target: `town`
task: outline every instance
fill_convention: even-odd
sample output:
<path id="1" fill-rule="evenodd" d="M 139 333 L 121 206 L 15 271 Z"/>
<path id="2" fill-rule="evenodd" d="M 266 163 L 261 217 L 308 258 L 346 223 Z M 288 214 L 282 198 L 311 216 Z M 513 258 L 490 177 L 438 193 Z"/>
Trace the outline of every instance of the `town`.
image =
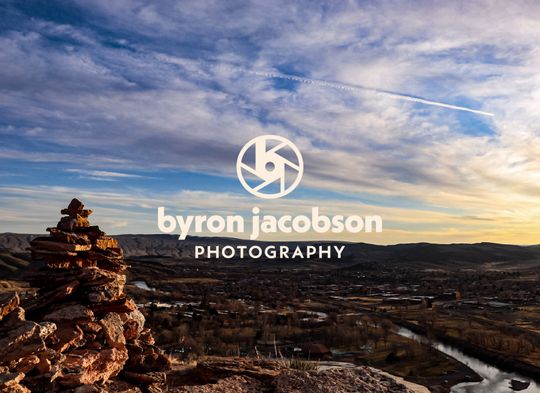
<path id="1" fill-rule="evenodd" d="M 436 269 L 421 269 L 384 263 L 364 263 L 358 266 L 323 268 L 315 260 L 304 264 L 264 263 L 233 261 L 178 261 L 165 258 L 141 257 L 132 260 L 132 284 L 128 289 L 141 306 L 148 319 L 158 330 L 157 341 L 171 353 L 185 360 L 203 355 L 234 355 L 297 358 L 340 361 L 370 365 L 428 386 L 435 392 L 448 392 L 452 385 L 478 380 L 478 375 L 461 362 L 433 349 L 417 336 L 425 337 L 429 343 L 444 342 L 502 369 L 538 376 L 540 361 L 540 333 L 537 328 L 540 317 L 540 291 L 538 287 L 538 275 L 534 270 Z"/>

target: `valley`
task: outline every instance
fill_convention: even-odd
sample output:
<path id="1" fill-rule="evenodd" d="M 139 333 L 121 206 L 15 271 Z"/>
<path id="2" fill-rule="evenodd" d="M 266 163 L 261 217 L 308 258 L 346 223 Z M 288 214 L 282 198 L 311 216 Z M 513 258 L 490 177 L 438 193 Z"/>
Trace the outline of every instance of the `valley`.
<path id="1" fill-rule="evenodd" d="M 343 259 L 316 259 L 292 261 L 285 259 L 194 259 L 190 252 L 196 244 L 214 247 L 232 244 L 238 247 L 267 246 L 267 243 L 220 238 L 191 238 L 179 243 L 175 236 L 157 235 L 124 235 L 117 237 L 125 250 L 129 266 L 126 291 L 136 302 L 155 334 L 156 342 L 170 356 L 184 362 L 215 356 L 281 359 L 295 359 L 323 364 L 328 361 L 371 366 L 428 387 L 434 393 L 461 392 L 462 386 L 468 386 L 466 392 L 476 392 L 473 387 L 487 383 L 485 373 L 442 351 L 440 345 L 449 346 L 469 357 L 498 370 L 497 376 L 503 376 L 496 386 L 508 388 L 517 374 L 533 393 L 540 376 L 540 291 L 538 287 L 538 247 L 523 247 L 492 244 L 460 245 L 417 244 L 389 246 L 344 243 Z M 27 235 L 0 235 L 0 244 L 12 245 L 12 251 L 5 249 L 1 256 L 6 275 L 2 285 L 5 290 L 16 287 L 30 298 L 33 292 L 24 281 L 24 271 L 28 263 L 23 247 Z M 277 246 L 314 247 L 324 243 L 277 243 Z M 410 334 L 419 334 L 423 339 L 417 340 Z"/>

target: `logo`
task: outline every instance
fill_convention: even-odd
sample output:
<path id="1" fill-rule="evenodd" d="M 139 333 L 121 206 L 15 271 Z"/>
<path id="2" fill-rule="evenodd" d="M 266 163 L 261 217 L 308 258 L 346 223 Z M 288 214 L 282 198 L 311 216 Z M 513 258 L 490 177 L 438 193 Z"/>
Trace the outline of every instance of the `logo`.
<path id="1" fill-rule="evenodd" d="M 294 190 L 300 182 L 303 174 L 303 158 L 298 148 L 290 141 L 284 137 L 273 135 L 264 135 L 255 138 L 246 143 L 239 153 L 237 161 L 237 174 L 241 184 L 250 193 L 258 197 L 266 199 L 274 199 L 279 198 L 288 194 Z M 244 175 L 251 175 L 257 180 L 249 183 Z M 254 159 L 248 160 L 248 155 L 254 153 Z"/>
<path id="2" fill-rule="evenodd" d="M 338 214 L 331 216 L 322 213 L 318 206 L 311 207 L 311 213 L 278 215 L 265 213 L 257 206 L 252 207 L 251 216 L 245 210 L 240 214 L 231 214 L 225 215 L 204 213 L 195 215 L 189 214 L 168 215 L 163 205 L 157 208 L 157 226 L 162 233 L 178 232 L 178 240 L 186 240 L 190 234 L 210 235 L 226 233 L 236 237 L 248 236 L 252 241 L 279 233 L 310 237 L 331 233 L 331 237 L 346 232 L 351 236 L 362 233 L 383 232 L 383 221 L 380 215 L 354 215 Z M 246 143 L 239 152 L 236 164 L 239 181 L 248 192 L 262 199 L 275 199 L 291 193 L 300 183 L 303 173 L 303 158 L 298 148 L 286 138 L 274 135 L 264 135 L 255 138 Z M 232 245 L 196 245 L 193 254 L 195 259 L 260 259 L 333 258 L 342 259 L 345 245 L 296 245 L 292 247 L 286 244 L 260 246 L 256 244 L 244 244 L 235 240 Z"/>

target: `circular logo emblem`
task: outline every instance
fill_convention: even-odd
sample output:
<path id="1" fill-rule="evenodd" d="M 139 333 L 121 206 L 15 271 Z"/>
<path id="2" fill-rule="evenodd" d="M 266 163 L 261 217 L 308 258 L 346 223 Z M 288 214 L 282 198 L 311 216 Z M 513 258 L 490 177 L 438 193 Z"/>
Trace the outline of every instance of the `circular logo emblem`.
<path id="1" fill-rule="evenodd" d="M 237 174 L 241 183 L 246 190 L 257 197 L 268 199 L 273 199 L 281 197 L 288 194 L 294 190 L 300 182 L 303 172 L 303 158 L 298 148 L 290 141 L 284 137 L 273 135 L 264 135 L 255 138 L 246 143 L 239 153 L 237 161 Z M 251 175 L 248 179 L 250 183 L 246 180 L 245 175 Z M 252 156 L 251 161 L 247 158 Z"/>

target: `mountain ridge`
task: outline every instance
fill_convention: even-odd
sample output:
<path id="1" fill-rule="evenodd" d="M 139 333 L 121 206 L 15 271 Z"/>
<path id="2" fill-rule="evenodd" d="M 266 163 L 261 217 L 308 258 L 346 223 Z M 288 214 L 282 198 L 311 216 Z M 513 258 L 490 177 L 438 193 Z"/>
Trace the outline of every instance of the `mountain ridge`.
<path id="1" fill-rule="evenodd" d="M 502 265 L 511 268 L 512 264 L 540 266 L 540 245 L 527 245 L 527 246 L 487 242 L 473 243 L 456 243 L 446 244 L 422 242 L 418 243 L 403 243 L 391 245 L 379 245 L 361 242 L 357 243 L 334 241 L 254 241 L 235 238 L 219 237 L 196 237 L 190 236 L 183 240 L 178 240 L 177 236 L 164 234 L 124 234 L 114 236 L 119 242 L 127 258 L 133 258 L 146 256 L 167 257 L 182 259 L 192 259 L 194 246 L 199 245 L 215 246 L 226 245 L 257 245 L 262 246 L 274 244 L 278 245 L 299 246 L 333 244 L 341 244 L 346 246 L 341 262 L 351 265 L 364 262 L 376 262 L 409 264 L 425 268 L 434 267 L 456 267 L 467 268 L 493 264 Z M 1 255 L 10 254 L 20 259 L 28 252 L 29 242 L 34 238 L 41 235 L 8 233 L 0 233 L 0 247 L 5 249 Z M 337 261 L 326 261 L 332 263 Z"/>

